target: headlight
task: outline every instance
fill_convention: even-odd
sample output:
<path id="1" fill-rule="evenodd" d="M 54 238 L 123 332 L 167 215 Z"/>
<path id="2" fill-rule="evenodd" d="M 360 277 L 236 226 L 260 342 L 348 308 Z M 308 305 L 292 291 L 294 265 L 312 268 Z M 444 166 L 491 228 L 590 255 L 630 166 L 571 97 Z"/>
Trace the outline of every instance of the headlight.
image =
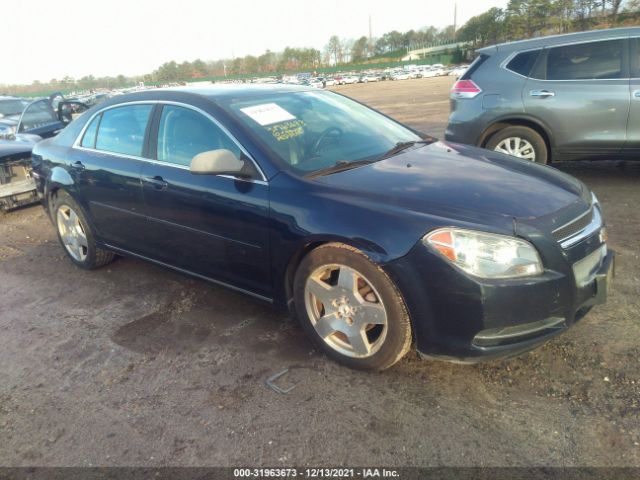
<path id="1" fill-rule="evenodd" d="M 513 278 L 537 275 L 543 273 L 543 266 L 537 251 L 530 243 L 517 238 L 508 236 L 454 228 L 442 228 L 434 231 L 426 236 L 423 241 L 464 271 L 475 276 L 485 278 Z"/>
<path id="2" fill-rule="evenodd" d="M 15 126 L 7 126 L 3 128 L 1 126 L 0 129 L 0 139 L 7 140 L 15 140 L 16 128 Z"/>

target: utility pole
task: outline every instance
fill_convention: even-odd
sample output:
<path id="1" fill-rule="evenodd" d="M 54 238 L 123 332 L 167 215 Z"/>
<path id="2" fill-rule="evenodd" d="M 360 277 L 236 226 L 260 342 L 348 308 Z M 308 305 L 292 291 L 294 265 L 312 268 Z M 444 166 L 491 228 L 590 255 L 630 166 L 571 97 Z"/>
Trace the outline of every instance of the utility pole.
<path id="1" fill-rule="evenodd" d="M 453 31 L 453 38 L 455 41 L 456 36 L 457 22 L 457 2 L 454 2 L 454 12 Z"/>
<path id="2" fill-rule="evenodd" d="M 368 47 L 369 52 L 368 52 L 370 57 L 373 51 L 372 32 L 372 23 L 371 14 L 369 14 L 369 49 Z"/>

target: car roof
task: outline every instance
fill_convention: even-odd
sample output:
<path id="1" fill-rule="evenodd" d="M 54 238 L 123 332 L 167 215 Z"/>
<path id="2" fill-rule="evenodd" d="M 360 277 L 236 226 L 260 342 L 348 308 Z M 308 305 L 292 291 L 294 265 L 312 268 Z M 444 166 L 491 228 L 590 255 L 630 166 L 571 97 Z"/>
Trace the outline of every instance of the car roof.
<path id="1" fill-rule="evenodd" d="M 205 84 L 174 87 L 145 89 L 121 95 L 113 96 L 87 110 L 89 118 L 95 112 L 121 104 L 133 102 L 158 101 L 195 101 L 199 99 L 205 99 L 214 102 L 218 100 L 242 97 L 246 98 L 257 97 L 264 95 L 292 92 L 315 92 L 319 90 L 310 86 L 287 84 Z"/>
<path id="2" fill-rule="evenodd" d="M 20 97 L 10 96 L 6 96 L 0 95 L 0 101 L 7 100 L 22 100 L 29 101 Z"/>
<path id="3" fill-rule="evenodd" d="M 211 98 L 216 98 L 258 95 L 266 93 L 278 93 L 304 91 L 316 91 L 316 89 L 300 85 L 286 84 L 239 84 L 231 83 L 229 84 L 214 84 L 194 85 L 156 89 L 156 91 L 175 92 L 182 92 L 189 93 Z"/>
<path id="4" fill-rule="evenodd" d="M 534 38 L 512 42 L 503 43 L 483 48 L 477 50 L 478 52 L 490 55 L 497 52 L 508 52 L 540 48 L 549 46 L 583 42 L 587 41 L 604 40 L 622 38 L 633 36 L 640 36 L 640 27 L 627 27 L 625 28 L 605 29 L 541 37 Z"/>

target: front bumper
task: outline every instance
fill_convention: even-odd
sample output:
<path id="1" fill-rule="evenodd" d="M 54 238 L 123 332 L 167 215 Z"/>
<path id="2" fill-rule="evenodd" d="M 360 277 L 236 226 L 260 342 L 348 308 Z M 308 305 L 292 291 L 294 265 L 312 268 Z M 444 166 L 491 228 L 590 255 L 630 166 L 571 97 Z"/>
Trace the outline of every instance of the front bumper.
<path id="1" fill-rule="evenodd" d="M 515 356 L 530 350 L 565 331 L 586 315 L 593 306 L 606 301 L 614 271 L 614 254 L 601 245 L 603 254 L 590 274 L 589 281 L 577 284 L 570 264 L 562 271 L 547 270 L 541 276 L 522 279 L 496 280 L 476 279 L 462 272 L 420 243 L 406 256 L 387 265 L 386 270 L 399 285 L 411 315 L 418 351 L 425 357 L 467 363 L 473 363 L 483 360 Z"/>
<path id="2" fill-rule="evenodd" d="M 39 201 L 36 189 L 35 181 L 31 178 L 28 178 L 13 182 L 0 186 L 0 210 L 8 210 L 35 203 Z"/>

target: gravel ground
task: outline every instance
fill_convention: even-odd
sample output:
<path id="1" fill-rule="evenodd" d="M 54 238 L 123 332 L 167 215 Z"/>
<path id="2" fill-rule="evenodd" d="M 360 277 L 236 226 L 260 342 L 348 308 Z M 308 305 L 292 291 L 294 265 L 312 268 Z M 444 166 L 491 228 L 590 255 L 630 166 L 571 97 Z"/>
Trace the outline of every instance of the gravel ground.
<path id="1" fill-rule="evenodd" d="M 340 367 L 315 351 L 295 322 L 261 302 L 133 259 L 120 259 L 99 271 L 85 272 L 73 267 L 56 242 L 53 228 L 38 205 L 0 216 L 0 464 L 7 466 L 169 465 L 210 466 L 252 465 L 527 466 L 640 466 L 640 327 L 638 321 L 640 314 L 640 163 L 580 162 L 558 166 L 593 187 L 603 205 L 610 232 L 610 245 L 618 254 L 617 275 L 608 304 L 597 307 L 572 330 L 519 359 L 467 366 L 419 360 L 414 352 L 384 374 L 361 373 Z M 448 77 L 337 87 L 338 91 L 369 104 L 421 130 L 441 137 L 448 117 Z M 264 387 L 266 377 L 286 367 L 291 370 L 279 383 L 297 386 L 289 395 L 279 395 Z"/>

